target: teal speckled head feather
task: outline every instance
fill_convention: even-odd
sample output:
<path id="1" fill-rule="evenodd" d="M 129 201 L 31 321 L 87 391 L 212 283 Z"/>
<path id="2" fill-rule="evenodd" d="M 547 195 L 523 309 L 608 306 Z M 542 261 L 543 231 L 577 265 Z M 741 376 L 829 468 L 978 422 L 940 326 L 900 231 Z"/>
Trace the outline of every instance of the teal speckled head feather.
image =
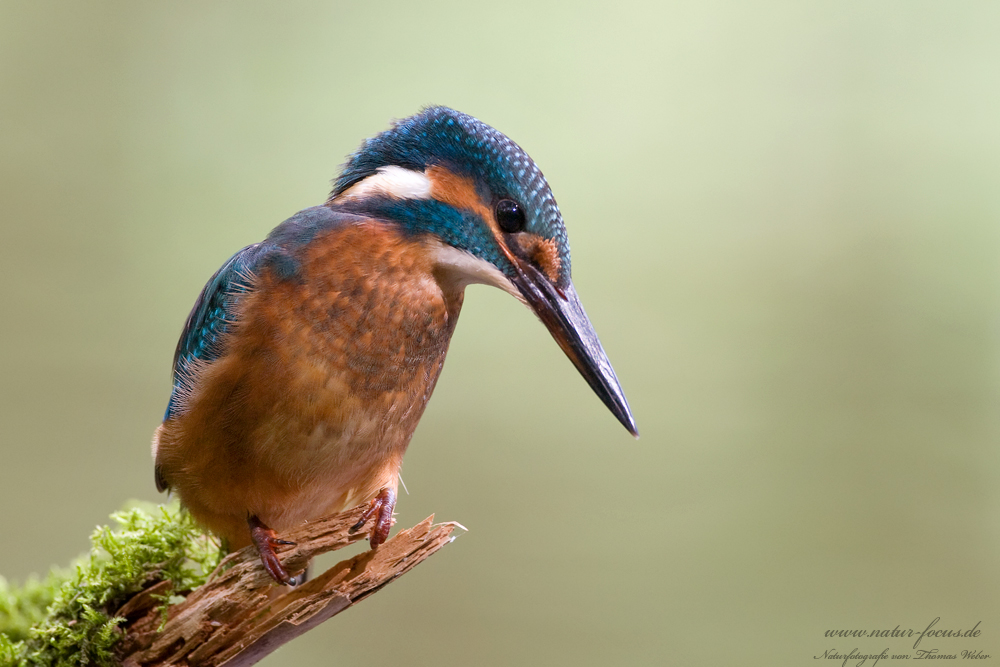
<path id="1" fill-rule="evenodd" d="M 500 200 L 509 199 L 519 203 L 525 214 L 523 230 L 553 242 L 559 257 L 559 283 L 564 284 L 571 275 L 571 260 L 567 235 L 560 211 L 544 175 L 523 149 L 501 132 L 471 116 L 443 106 L 432 106 L 413 116 L 396 122 L 393 127 L 367 140 L 348 160 L 330 195 L 331 201 L 385 167 L 394 166 L 421 172 L 433 167 L 442 167 L 475 183 L 478 194 L 491 209 Z M 448 242 L 486 259 L 512 277 L 515 272 L 491 236 L 448 211 L 440 211 L 433 201 L 402 203 L 398 202 L 381 202 L 397 220 L 410 219 L 423 230 L 429 228 Z"/>

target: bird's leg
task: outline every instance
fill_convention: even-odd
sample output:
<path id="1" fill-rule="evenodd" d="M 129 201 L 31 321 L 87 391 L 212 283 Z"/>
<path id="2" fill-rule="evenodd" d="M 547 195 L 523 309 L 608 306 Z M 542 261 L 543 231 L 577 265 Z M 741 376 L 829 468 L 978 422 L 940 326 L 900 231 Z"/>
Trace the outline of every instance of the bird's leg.
<path id="1" fill-rule="evenodd" d="M 262 563 L 269 575 L 279 583 L 287 585 L 295 585 L 296 581 L 284 569 L 274 548 L 279 545 L 292 545 L 296 543 L 276 538 L 275 532 L 266 525 L 255 515 L 250 515 L 247 520 L 252 540 L 259 554 Z"/>
<path id="2" fill-rule="evenodd" d="M 353 533 L 362 528 L 372 516 L 376 516 L 374 525 L 369 535 L 370 547 L 375 548 L 385 542 L 388 537 L 392 524 L 392 516 L 396 500 L 395 491 L 387 487 L 382 489 L 379 493 L 371 502 L 369 507 L 355 525 L 349 531 Z"/>

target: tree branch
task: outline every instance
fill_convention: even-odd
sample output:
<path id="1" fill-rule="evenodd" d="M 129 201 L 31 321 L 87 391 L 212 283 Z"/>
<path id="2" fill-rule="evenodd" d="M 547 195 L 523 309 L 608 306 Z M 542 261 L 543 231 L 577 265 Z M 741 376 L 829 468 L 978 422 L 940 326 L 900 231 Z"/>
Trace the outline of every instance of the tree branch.
<path id="1" fill-rule="evenodd" d="M 411 528 L 402 531 L 382 545 L 341 562 L 297 588 L 277 587 L 263 568 L 253 546 L 227 556 L 205 584 L 189 594 L 184 601 L 170 607 L 165 624 L 158 608 L 162 596 L 170 594 L 170 581 L 161 581 L 131 598 L 116 614 L 127 618 L 121 648 L 122 662 L 128 667 L 171 665 L 244 667 L 255 663 L 275 649 L 370 595 L 409 570 L 451 541 L 456 523 L 432 524 L 433 516 Z M 349 530 L 358 520 L 366 507 L 360 507 L 304 526 L 281 536 L 297 543 L 281 551 L 282 562 L 290 572 L 301 571 L 316 555 L 341 548 L 368 536 L 363 532 L 349 534 Z"/>

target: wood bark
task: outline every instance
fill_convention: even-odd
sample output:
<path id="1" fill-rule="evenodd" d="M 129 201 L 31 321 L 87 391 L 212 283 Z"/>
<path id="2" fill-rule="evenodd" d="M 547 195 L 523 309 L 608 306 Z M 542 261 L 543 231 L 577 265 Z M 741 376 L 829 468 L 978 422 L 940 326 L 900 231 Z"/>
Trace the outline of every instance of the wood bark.
<path id="1" fill-rule="evenodd" d="M 164 595 L 172 595 L 170 581 L 156 582 L 135 596 L 115 613 L 126 618 L 121 645 L 122 663 L 128 667 L 149 667 L 170 665 L 243 667 L 251 665 L 284 644 L 377 591 L 411 569 L 455 538 L 451 536 L 458 523 L 433 524 L 433 515 L 410 529 L 403 530 L 382 545 L 343 561 L 295 588 L 278 586 L 264 570 L 253 546 L 227 556 L 205 584 L 188 594 L 184 600 L 169 607 L 166 620 L 159 609 Z M 279 550 L 282 563 L 291 574 L 302 570 L 316 555 L 341 548 L 367 537 L 367 532 L 349 533 L 366 507 L 361 507 L 305 525 L 280 537 L 297 543 Z"/>

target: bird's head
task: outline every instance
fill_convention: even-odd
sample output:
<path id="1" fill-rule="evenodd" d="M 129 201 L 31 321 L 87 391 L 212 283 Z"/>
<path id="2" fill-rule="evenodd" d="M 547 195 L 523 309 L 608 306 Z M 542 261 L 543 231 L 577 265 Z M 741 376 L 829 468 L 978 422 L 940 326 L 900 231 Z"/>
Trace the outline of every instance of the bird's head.
<path id="1" fill-rule="evenodd" d="M 545 177 L 532 160 L 517 144 L 495 129 L 471 116 L 437 105 L 396 123 L 392 128 L 366 141 L 348 160 L 330 195 L 329 205 L 394 222 L 430 247 L 442 272 L 458 284 L 481 283 L 496 285 L 522 301 L 538 316 L 598 396 L 632 434 L 637 436 L 636 426 L 620 384 L 575 291 L 571 279 L 570 249 L 562 217 Z"/>

